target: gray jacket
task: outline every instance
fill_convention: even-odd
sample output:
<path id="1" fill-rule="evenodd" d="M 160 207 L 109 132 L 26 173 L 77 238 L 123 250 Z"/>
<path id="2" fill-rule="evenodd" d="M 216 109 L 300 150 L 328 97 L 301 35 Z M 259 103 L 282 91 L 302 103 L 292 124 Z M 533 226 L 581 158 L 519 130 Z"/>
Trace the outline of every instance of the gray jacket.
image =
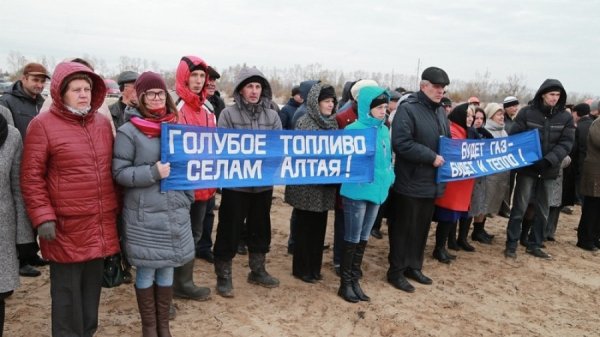
<path id="1" fill-rule="evenodd" d="M 264 130 L 282 130 L 282 125 L 278 113 L 270 108 L 272 93 L 270 85 L 264 75 L 257 68 L 242 68 L 236 79 L 234 87 L 233 97 L 235 101 L 235 104 L 226 108 L 222 111 L 218 121 L 218 128 L 239 129 Z M 242 82 L 251 77 L 258 77 L 261 81 L 262 89 L 260 101 L 256 104 L 249 104 L 244 102 L 239 92 L 240 91 Z M 234 188 L 234 190 L 252 193 L 257 193 L 272 189 L 272 185 L 262 187 L 240 188 Z"/>
<path id="2" fill-rule="evenodd" d="M 34 99 L 24 91 L 21 80 L 15 82 L 11 92 L 3 95 L 0 98 L 0 104 L 6 107 L 11 111 L 15 127 L 18 129 L 23 139 L 25 135 L 28 126 L 32 119 L 40 113 L 45 98 L 38 94 Z"/>
<path id="3" fill-rule="evenodd" d="M 436 183 L 437 168 L 432 165 L 438 153 L 440 135 L 450 137 L 449 123 L 442 107 L 434 103 L 420 91 L 406 98 L 398 108 L 392 123 L 392 147 L 395 154 L 395 175 L 394 190 L 398 193 L 406 196 L 420 198 L 435 198 L 443 195 L 446 183 Z"/>
<path id="4" fill-rule="evenodd" d="M 298 209 L 316 212 L 321 212 L 334 209 L 335 203 L 336 185 L 327 184 L 325 185 L 290 185 L 286 186 L 285 195 L 285 202 Z M 336 130 L 338 127 L 334 114 L 325 120 L 320 115 L 318 103 L 318 97 L 323 86 L 320 82 L 312 86 L 308 95 L 307 104 L 308 112 L 299 119 L 295 129 L 300 130 Z"/>
<path id="5" fill-rule="evenodd" d="M 16 244 L 30 243 L 34 241 L 33 233 L 31 224 L 25 210 L 20 188 L 20 164 L 23 147 L 20 134 L 17 129 L 9 125 L 8 128 L 8 136 L 5 142 L 0 148 L 0 239 L 0 285 L 0 293 L 11 291 L 15 289 L 19 286 L 18 262 L 17 257 Z"/>
<path id="6" fill-rule="evenodd" d="M 114 145 L 114 150 L 112 166 L 114 177 L 117 183 L 124 187 L 123 210 L 122 214 L 125 230 L 124 234 L 128 258 L 132 265 L 153 268 L 173 267 L 180 266 L 194 258 L 194 244 L 191 230 L 190 215 L 190 207 L 194 199 L 193 191 L 160 191 L 160 177 L 155 163 L 160 159 L 160 137 L 150 138 L 138 130 L 131 122 L 127 122 L 118 129 Z M 127 118 L 133 116 L 140 117 L 138 109 L 126 109 Z"/>

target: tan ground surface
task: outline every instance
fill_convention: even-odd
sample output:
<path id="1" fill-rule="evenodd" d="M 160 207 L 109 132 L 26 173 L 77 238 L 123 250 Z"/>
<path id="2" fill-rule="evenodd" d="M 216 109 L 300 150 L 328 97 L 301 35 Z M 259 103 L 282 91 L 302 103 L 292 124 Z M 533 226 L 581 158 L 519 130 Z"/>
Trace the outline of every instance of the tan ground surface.
<path id="1" fill-rule="evenodd" d="M 459 252 L 457 260 L 450 265 L 441 264 L 431 258 L 433 238 L 430 234 L 423 271 L 435 281 L 432 286 L 416 285 L 416 293 L 409 294 L 396 290 L 385 282 L 388 246 L 387 235 L 383 240 L 371 239 L 365 256 L 363 288 L 372 299 L 369 303 L 349 304 L 337 296 L 338 279 L 332 271 L 332 250 L 324 251 L 324 280 L 314 285 L 305 284 L 291 276 L 291 257 L 286 254 L 290 207 L 282 202 L 282 188 L 277 188 L 275 195 L 272 217 L 273 227 L 272 251 L 268 256 L 268 270 L 280 279 L 281 287 L 269 290 L 246 283 L 247 256 L 239 256 L 234 259 L 234 275 L 235 299 L 226 299 L 214 294 L 215 278 L 212 265 L 197 259 L 195 275 L 196 283 L 213 288 L 213 298 L 207 302 L 176 300 L 179 316 L 171 323 L 173 336 L 559 336 L 600 336 L 600 257 L 598 253 L 585 252 L 575 247 L 577 225 L 581 209 L 577 207 L 574 215 L 561 214 L 556 242 L 549 242 L 547 251 L 553 255 L 553 261 L 544 261 L 525 255 L 523 247 L 519 248 L 517 261 L 507 260 L 502 256 L 505 236 L 506 219 L 499 217 L 489 219 L 487 229 L 498 236 L 492 246 L 476 244 L 477 253 Z M 23 280 L 21 288 L 7 301 L 5 336 L 50 336 L 50 305 L 48 267 L 44 267 L 42 277 Z M 117 288 L 103 290 L 100 309 L 100 326 L 96 336 L 139 336 L 140 322 L 132 285 L 125 285 Z M 333 218 L 330 217 L 326 241 L 332 243 Z"/>

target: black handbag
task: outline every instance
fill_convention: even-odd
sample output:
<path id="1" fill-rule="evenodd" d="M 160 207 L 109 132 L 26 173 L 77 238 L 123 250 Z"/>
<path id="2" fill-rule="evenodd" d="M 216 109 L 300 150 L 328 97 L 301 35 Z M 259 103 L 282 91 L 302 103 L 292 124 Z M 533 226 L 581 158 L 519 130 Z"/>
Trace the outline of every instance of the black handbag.
<path id="1" fill-rule="evenodd" d="M 102 287 L 109 288 L 117 287 L 123 283 L 124 277 L 124 270 L 121 261 L 121 256 L 119 253 L 112 256 L 106 257 L 104 260 L 104 269 L 103 274 Z"/>

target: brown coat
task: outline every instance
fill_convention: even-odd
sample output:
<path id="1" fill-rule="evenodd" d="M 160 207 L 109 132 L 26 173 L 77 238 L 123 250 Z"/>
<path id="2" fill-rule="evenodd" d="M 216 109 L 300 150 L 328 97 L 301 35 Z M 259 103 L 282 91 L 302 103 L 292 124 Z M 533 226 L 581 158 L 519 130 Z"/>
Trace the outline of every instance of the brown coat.
<path id="1" fill-rule="evenodd" d="M 583 164 L 583 168 L 582 172 L 580 194 L 584 196 L 600 197 L 600 118 L 597 118 L 592 124 L 589 130 L 587 141 L 587 154 Z"/>

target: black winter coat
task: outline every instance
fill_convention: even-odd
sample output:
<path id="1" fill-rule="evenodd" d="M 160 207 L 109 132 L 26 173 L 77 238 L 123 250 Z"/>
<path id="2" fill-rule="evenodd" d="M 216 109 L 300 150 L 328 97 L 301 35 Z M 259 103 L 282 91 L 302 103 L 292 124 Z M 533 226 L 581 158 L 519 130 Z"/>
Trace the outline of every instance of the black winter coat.
<path id="1" fill-rule="evenodd" d="M 37 95 L 35 99 L 25 93 L 21 81 L 18 81 L 14 84 L 11 92 L 3 95 L 0 98 L 0 104 L 6 107 L 11 111 L 15 126 L 19 131 L 23 139 L 26 133 L 27 128 L 32 119 L 40 113 L 44 100 L 44 99 L 41 95 Z"/>

